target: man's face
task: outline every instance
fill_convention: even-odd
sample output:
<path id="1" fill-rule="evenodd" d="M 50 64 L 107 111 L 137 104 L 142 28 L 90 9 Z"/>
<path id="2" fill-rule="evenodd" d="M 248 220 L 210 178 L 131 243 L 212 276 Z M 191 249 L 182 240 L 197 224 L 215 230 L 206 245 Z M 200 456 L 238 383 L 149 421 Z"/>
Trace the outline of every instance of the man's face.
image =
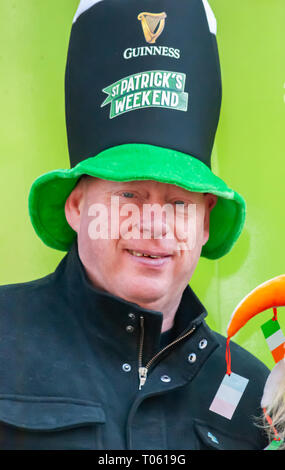
<path id="1" fill-rule="evenodd" d="M 191 192 L 174 185 L 152 181 L 117 182 L 88 177 L 82 179 L 68 198 L 65 209 L 68 222 L 77 233 L 79 255 L 90 279 L 94 285 L 126 300 L 144 306 L 170 302 L 181 296 L 194 271 L 204 245 L 208 239 L 210 210 L 216 204 L 216 195 Z M 153 211 L 149 210 L 152 204 Z M 160 211 L 164 207 L 166 211 Z"/>

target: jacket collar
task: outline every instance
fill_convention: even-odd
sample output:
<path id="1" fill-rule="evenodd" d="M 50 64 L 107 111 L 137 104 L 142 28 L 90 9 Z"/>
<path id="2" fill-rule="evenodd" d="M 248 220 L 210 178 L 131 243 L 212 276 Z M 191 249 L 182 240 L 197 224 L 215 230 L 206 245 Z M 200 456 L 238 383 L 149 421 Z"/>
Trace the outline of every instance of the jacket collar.
<path id="1" fill-rule="evenodd" d="M 122 339 L 126 348 L 133 348 L 134 338 L 139 336 L 140 316 L 144 317 L 145 330 L 147 334 L 145 338 L 145 349 L 150 357 L 159 350 L 161 330 L 163 316 L 161 312 L 143 308 L 136 304 L 129 302 L 110 293 L 102 291 L 94 287 L 87 276 L 85 269 L 78 255 L 77 241 L 75 241 L 67 255 L 61 261 L 54 274 L 62 293 L 81 325 L 89 334 L 102 335 L 105 339 L 117 337 Z M 177 336 L 186 330 L 201 323 L 208 313 L 188 284 L 184 291 L 175 319 L 174 329 Z"/>

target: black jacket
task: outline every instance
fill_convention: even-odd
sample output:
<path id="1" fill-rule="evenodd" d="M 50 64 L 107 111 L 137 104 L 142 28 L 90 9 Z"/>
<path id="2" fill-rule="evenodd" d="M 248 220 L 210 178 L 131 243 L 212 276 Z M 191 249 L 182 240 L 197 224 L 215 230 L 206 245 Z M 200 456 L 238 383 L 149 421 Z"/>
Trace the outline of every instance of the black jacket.
<path id="1" fill-rule="evenodd" d="M 255 417 L 260 416 L 259 403 L 268 371 L 262 363 L 236 344 L 231 343 L 232 367 L 234 372 L 250 380 L 231 421 L 209 410 L 210 405 L 225 374 L 225 338 L 209 329 L 204 320 L 206 311 L 190 288 L 186 288 L 176 315 L 175 334 L 186 336 L 152 360 L 160 349 L 162 313 L 148 310 L 93 288 L 79 259 L 76 242 L 60 263 L 55 272 L 41 279 L 25 283 L 0 287 L 0 449 L 132 449 L 155 450 L 220 449 L 263 449 L 267 444 L 265 436 L 255 424 Z M 146 382 L 139 391 L 138 367 L 151 361 Z"/>

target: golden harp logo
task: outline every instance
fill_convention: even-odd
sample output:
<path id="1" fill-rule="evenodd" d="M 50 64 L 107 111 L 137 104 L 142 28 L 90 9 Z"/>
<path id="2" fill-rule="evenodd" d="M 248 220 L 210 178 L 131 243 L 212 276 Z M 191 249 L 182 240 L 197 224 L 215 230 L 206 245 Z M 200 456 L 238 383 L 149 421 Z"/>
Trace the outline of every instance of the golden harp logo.
<path id="1" fill-rule="evenodd" d="M 164 12 L 156 14 L 155 13 L 141 12 L 138 16 L 138 20 L 141 20 L 142 27 L 146 42 L 153 44 L 155 43 L 157 39 L 161 34 L 164 29 L 165 25 L 165 20 L 167 17 L 166 13 Z"/>

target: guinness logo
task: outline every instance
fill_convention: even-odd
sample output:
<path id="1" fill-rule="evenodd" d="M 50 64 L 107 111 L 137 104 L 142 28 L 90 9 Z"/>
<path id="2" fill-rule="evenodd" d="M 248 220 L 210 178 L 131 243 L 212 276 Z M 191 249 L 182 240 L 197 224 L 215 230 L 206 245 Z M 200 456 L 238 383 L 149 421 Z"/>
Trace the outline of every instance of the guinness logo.
<path id="1" fill-rule="evenodd" d="M 153 44 L 157 41 L 156 40 L 161 34 L 164 29 L 165 24 L 165 20 L 167 16 L 165 12 L 155 14 L 153 13 L 143 12 L 138 15 L 138 20 L 141 20 L 142 27 L 146 42 Z"/>

